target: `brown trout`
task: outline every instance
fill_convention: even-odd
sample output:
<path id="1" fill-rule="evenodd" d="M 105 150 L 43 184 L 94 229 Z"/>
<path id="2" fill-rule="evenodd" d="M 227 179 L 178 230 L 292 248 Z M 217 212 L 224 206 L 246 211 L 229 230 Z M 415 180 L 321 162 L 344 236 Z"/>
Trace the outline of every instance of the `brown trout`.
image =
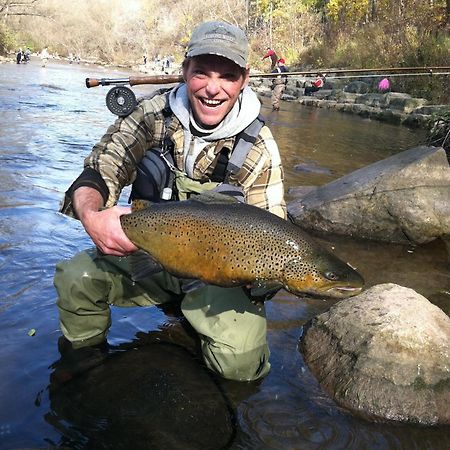
<path id="1" fill-rule="evenodd" d="M 296 225 L 260 208 L 239 202 L 229 196 L 209 193 L 201 195 L 182 202 L 157 203 L 121 217 L 121 225 L 128 238 L 138 247 L 146 252 L 164 269 L 173 275 L 185 279 L 196 279 L 208 284 L 229 287 L 249 285 L 258 288 L 283 288 L 296 295 L 303 294 L 322 297 L 345 298 L 358 294 L 363 289 L 364 281 L 360 274 L 344 262 L 317 244 Z"/>

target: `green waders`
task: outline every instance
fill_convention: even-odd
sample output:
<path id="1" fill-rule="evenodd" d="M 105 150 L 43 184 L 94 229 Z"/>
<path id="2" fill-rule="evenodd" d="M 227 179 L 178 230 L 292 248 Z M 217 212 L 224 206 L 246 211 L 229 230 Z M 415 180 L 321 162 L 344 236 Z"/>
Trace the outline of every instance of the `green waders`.
<path id="1" fill-rule="evenodd" d="M 110 305 L 125 307 L 154 305 L 181 299 L 181 308 L 185 317 L 199 334 L 204 359 L 208 367 L 228 379 L 241 380 L 254 380 L 267 374 L 270 368 L 268 360 L 269 354 L 266 338 L 266 322 L 264 306 L 255 306 L 241 288 L 224 288 L 208 285 L 185 295 L 181 293 L 179 280 L 166 272 L 158 273 L 142 281 L 133 282 L 130 277 L 130 270 L 128 258 L 101 255 L 95 249 L 79 253 L 72 260 L 57 263 L 54 283 L 59 295 L 57 305 L 59 310 L 61 330 L 66 338 L 71 341 L 74 349 L 98 344 L 105 341 L 111 322 Z"/>
<path id="2" fill-rule="evenodd" d="M 241 288 L 224 288 L 208 285 L 187 294 L 182 293 L 179 280 L 164 271 L 137 282 L 131 281 L 129 259 L 125 257 L 119 257 L 100 255 L 95 249 L 79 253 L 70 260 L 57 263 L 54 283 L 59 295 L 57 305 L 59 310 L 61 331 L 75 349 L 99 344 L 106 341 L 107 333 L 111 323 L 110 305 L 126 307 L 135 306 L 148 306 L 161 304 L 179 299 L 184 316 L 198 333 L 205 362 L 208 367 L 228 379 L 241 380 L 253 380 L 264 376 L 270 371 L 269 352 L 266 337 L 266 319 L 264 306 L 255 306 Z M 217 183 L 200 183 L 190 179 L 177 170 L 175 180 L 180 199 L 185 199 L 188 192 L 200 192 L 216 187 Z"/>

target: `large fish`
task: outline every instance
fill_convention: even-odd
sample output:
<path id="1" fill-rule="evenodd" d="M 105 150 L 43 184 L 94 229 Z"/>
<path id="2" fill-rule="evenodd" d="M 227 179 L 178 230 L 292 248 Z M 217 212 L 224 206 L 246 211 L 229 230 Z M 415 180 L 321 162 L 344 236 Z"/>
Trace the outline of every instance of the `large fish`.
<path id="1" fill-rule="evenodd" d="M 204 283 L 227 287 L 250 285 L 256 290 L 284 288 L 295 295 L 307 295 L 338 298 L 346 298 L 358 293 L 363 289 L 364 279 L 350 266 L 317 244 L 296 225 L 262 209 L 239 202 L 229 196 L 208 193 L 180 202 L 157 203 L 121 217 L 122 228 L 129 239 L 138 247 L 148 253 L 157 264 L 173 275 L 185 279 L 200 280 Z"/>

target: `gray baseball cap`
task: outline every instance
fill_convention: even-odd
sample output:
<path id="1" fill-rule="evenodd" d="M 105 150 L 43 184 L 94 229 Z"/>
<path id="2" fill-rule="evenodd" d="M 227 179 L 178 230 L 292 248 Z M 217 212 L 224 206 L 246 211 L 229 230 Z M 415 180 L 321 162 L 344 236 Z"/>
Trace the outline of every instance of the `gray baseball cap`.
<path id="1" fill-rule="evenodd" d="M 248 41 L 244 32 L 240 28 L 225 22 L 215 21 L 205 22 L 199 25 L 193 30 L 191 38 L 187 48 L 186 57 L 191 57 L 208 54 L 217 55 L 222 56 L 232 61 L 242 68 L 246 68 L 248 55 Z"/>

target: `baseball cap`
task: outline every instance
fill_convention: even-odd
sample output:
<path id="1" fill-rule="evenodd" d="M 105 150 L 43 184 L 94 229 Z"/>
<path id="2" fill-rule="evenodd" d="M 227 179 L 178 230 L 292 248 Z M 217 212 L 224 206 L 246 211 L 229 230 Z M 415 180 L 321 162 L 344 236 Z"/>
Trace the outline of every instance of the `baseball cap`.
<path id="1" fill-rule="evenodd" d="M 280 62 L 278 63 L 285 64 L 285 59 L 281 58 L 277 61 Z"/>
<path id="2" fill-rule="evenodd" d="M 248 55 L 248 41 L 244 32 L 239 28 L 229 23 L 218 21 L 212 21 L 210 22 L 205 22 L 199 25 L 193 30 L 192 35 L 187 48 L 186 57 L 191 57 L 209 54 L 222 56 L 232 61 L 242 68 L 246 68 Z"/>

